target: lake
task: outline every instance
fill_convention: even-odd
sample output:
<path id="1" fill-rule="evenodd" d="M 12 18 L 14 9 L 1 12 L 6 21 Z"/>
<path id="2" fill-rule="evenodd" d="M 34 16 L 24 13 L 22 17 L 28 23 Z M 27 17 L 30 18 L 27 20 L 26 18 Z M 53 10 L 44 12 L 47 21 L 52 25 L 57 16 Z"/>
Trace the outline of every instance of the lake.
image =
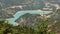
<path id="1" fill-rule="evenodd" d="M 15 23 L 15 20 L 19 18 L 25 14 L 29 13 L 30 14 L 40 14 L 40 15 L 44 14 L 48 14 L 52 12 L 53 11 L 39 11 L 34 10 L 30 11 L 19 11 L 14 15 L 13 16 L 15 17 L 8 20 L 9 24 L 12 24 L 16 26 L 17 25 L 19 24 Z"/>

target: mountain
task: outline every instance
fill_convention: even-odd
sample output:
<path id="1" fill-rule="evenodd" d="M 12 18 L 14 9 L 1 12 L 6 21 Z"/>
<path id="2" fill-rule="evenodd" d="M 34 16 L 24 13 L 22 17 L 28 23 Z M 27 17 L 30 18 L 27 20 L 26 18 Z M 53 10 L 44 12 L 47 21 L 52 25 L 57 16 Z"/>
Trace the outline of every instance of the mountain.
<path id="1" fill-rule="evenodd" d="M 11 12 L 8 13 L 7 11 L 4 11 L 0 10 L 0 18 L 5 19 L 9 18 L 13 18 L 13 15 L 12 14 L 8 14 Z"/>
<path id="2" fill-rule="evenodd" d="M 46 3 L 50 3 L 50 4 L 47 4 L 47 6 L 48 8 L 52 8 L 52 11 L 54 11 L 55 12 L 57 10 L 56 8 L 58 7 L 54 6 L 54 4 L 57 4 L 59 6 L 60 5 L 60 2 L 59 2 L 60 0 L 0 0 L 0 18 L 4 18 L 5 20 L 6 18 L 13 18 L 13 16 L 17 12 L 22 10 L 37 10 L 40 9 L 40 10 L 43 10 L 43 8 L 46 8 Z M 53 16 L 53 18 L 56 18 L 56 16 L 55 17 Z M 48 7 L 49 5 L 50 7 Z M 53 19 L 51 19 L 52 21 Z M 53 4 L 51 5 L 51 4 Z M 52 17 L 51 17 L 52 18 Z M 54 20 L 55 20 L 55 19 Z"/>
<path id="3" fill-rule="evenodd" d="M 0 7 L 2 8 L 6 8 L 14 6 L 22 6 L 23 9 L 20 10 L 35 10 L 45 8 L 43 7 L 47 4 L 46 3 L 50 2 L 48 3 L 56 4 L 60 5 L 60 1 L 59 3 L 60 0 L 0 0 Z"/>
<path id="4" fill-rule="evenodd" d="M 51 23 L 47 26 L 49 26 L 49 30 L 56 32 L 54 33 L 56 34 L 60 34 L 60 9 L 57 9 L 57 10 L 54 15 L 52 15 L 50 19 L 48 19 L 50 22 Z"/>
<path id="5" fill-rule="evenodd" d="M 43 7 L 44 6 L 44 2 L 41 0 L 0 0 L 0 6 L 1 4 L 3 9 L 4 8 L 16 5 L 19 6 L 17 5 L 22 5 L 23 7 L 23 9 L 29 9 L 27 10 L 32 9 L 38 9 Z"/>
<path id="6" fill-rule="evenodd" d="M 27 10 L 42 10 L 46 11 L 46 10 L 50 11 L 50 10 L 54 12 L 50 14 L 47 14 L 47 16 L 50 15 L 52 16 L 49 18 L 47 18 L 49 25 L 53 25 L 51 27 L 53 28 L 51 30 L 55 32 L 60 32 L 60 0 L 0 0 L 0 18 L 4 19 L 13 18 L 15 16 L 12 16 L 18 12 L 18 11 Z M 41 19 L 41 15 L 38 15 L 34 14 L 36 15 L 32 14 L 26 14 L 22 16 L 15 21 L 15 22 L 19 23 L 19 27 L 20 26 L 24 25 L 23 26 L 27 25 L 27 27 L 34 27 L 35 24 L 39 23 L 38 20 L 42 21 L 41 20 L 43 19 Z M 45 17 L 46 17 L 46 16 L 45 15 Z M 40 22 L 40 23 L 41 23 L 42 22 Z"/>
<path id="7" fill-rule="evenodd" d="M 12 18 L 13 15 L 17 12 L 21 10 L 33 10 L 38 9 L 42 9 L 44 5 L 44 2 L 41 0 L 0 0 L 0 18 L 6 18 L 4 19 L 8 18 Z"/>
<path id="8" fill-rule="evenodd" d="M 41 19 L 40 16 L 40 15 L 35 14 L 37 15 L 33 14 L 28 14 L 28 13 L 24 15 L 19 18 L 14 22 L 16 22 L 21 26 L 33 27 L 34 27 L 35 24 L 37 24 L 39 19 Z"/>
<path id="9" fill-rule="evenodd" d="M 17 12 L 22 10 L 39 10 L 40 9 L 40 10 L 50 10 L 51 9 L 52 11 L 56 11 L 56 8 L 60 8 L 55 6 L 55 5 L 59 6 L 60 5 L 60 2 L 59 2 L 60 0 L 58 0 L 56 1 L 56 0 L 0 0 L 0 10 L 2 10 L 2 11 L 0 11 L 0 13 L 2 13 L 3 12 L 4 14 L 2 14 L 3 16 L 5 16 L 5 17 L 10 17 L 11 18 L 11 14 L 13 16 Z M 42 9 L 45 8 L 45 9 Z M 48 5 L 46 6 L 46 5 Z M 7 14 L 5 15 L 5 14 Z M 47 3 L 47 4 L 46 3 Z M 48 4 L 49 3 L 49 4 Z M 47 8 L 48 8 L 48 9 Z M 1 14 L 0 15 L 1 15 Z M 7 16 L 8 15 L 8 16 Z M 1 17 L 2 17 L 2 16 Z"/>
<path id="10" fill-rule="evenodd" d="M 60 0 L 0 0 L 0 18 L 8 19 L 7 18 L 13 18 L 13 15 L 16 14 L 16 12 L 18 12 L 18 11 L 22 11 L 22 10 L 39 10 L 40 9 L 40 10 L 43 10 L 43 8 L 49 8 L 47 10 L 49 10 L 51 7 L 53 12 L 54 11 L 55 12 L 57 10 L 56 8 L 57 8 L 54 4 L 57 4 L 59 6 L 60 5 L 60 2 L 59 2 Z M 56 16 L 55 17 L 54 16 L 53 17 L 51 17 L 51 20 L 54 20 L 52 18 L 55 18 Z M 45 4 L 48 3 L 48 4 Z M 47 5 L 47 6 L 46 5 Z M 59 7 L 58 7 L 59 8 Z M 55 20 L 55 19 L 54 19 Z"/>

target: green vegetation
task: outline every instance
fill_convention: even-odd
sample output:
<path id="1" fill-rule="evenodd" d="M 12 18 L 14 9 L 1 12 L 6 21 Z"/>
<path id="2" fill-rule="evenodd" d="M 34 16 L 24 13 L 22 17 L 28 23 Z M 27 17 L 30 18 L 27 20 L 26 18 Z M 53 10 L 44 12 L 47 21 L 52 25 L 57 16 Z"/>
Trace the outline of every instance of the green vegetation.
<path id="1" fill-rule="evenodd" d="M 30 28 L 25 26 L 22 27 L 18 26 L 14 26 L 10 24 L 6 23 L 3 21 L 1 22 L 0 20 L 0 34 L 51 34 L 55 34 L 53 32 L 49 32 L 49 33 L 47 31 L 47 27 L 48 21 L 47 20 L 45 21 L 42 20 L 38 22 L 42 22 L 38 24 L 37 25 L 36 23 L 34 28 Z"/>
<path id="2" fill-rule="evenodd" d="M 38 20 L 39 23 L 35 24 L 33 28 L 25 26 L 21 27 L 20 28 L 20 24 L 19 26 L 14 26 L 10 24 L 4 22 L 5 17 L 6 18 L 9 18 L 10 16 L 10 18 L 14 16 L 11 16 L 17 12 L 17 11 L 24 10 L 32 10 L 43 9 L 45 6 L 45 1 L 47 2 L 48 1 L 49 2 L 56 1 L 56 0 L 0 0 L 0 17 L 3 17 L 1 18 L 0 19 L 0 34 L 55 34 L 55 32 L 60 33 L 60 9 L 57 9 L 57 12 L 56 9 L 57 8 L 53 6 L 49 7 L 53 9 L 53 12 L 55 12 L 56 10 L 56 14 L 54 15 L 49 19 L 45 21 L 41 20 Z M 46 32 L 48 31 L 47 27 L 49 22 L 50 23 L 51 21 L 51 25 L 56 19 L 57 23 L 56 24 L 52 26 L 52 31 L 50 32 Z M 16 6 L 20 6 L 21 5 L 23 9 L 15 7 L 14 9 L 8 7 Z M 60 5 L 60 2 L 54 2 L 54 4 L 56 4 Z M 60 0 L 57 0 L 58 1 L 60 1 Z M 7 9 L 8 8 L 10 9 Z M 12 15 L 12 13 L 13 13 L 13 14 Z M 2 18 L 3 18 L 3 19 L 2 20 Z"/>

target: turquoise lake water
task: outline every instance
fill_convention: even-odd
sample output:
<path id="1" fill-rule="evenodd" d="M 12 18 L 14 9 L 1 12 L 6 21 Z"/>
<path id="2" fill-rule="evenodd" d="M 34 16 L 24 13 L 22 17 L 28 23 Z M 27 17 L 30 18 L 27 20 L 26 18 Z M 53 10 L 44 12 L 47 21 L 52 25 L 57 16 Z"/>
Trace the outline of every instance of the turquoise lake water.
<path id="1" fill-rule="evenodd" d="M 44 14 L 48 14 L 52 12 L 53 11 L 43 11 L 45 12 L 41 11 L 21 11 L 17 12 L 14 16 L 15 17 L 8 20 L 9 24 L 17 25 L 15 24 L 14 24 L 16 19 L 17 19 L 23 15 L 27 13 L 32 14 L 40 14 L 40 15 L 44 13 Z"/>

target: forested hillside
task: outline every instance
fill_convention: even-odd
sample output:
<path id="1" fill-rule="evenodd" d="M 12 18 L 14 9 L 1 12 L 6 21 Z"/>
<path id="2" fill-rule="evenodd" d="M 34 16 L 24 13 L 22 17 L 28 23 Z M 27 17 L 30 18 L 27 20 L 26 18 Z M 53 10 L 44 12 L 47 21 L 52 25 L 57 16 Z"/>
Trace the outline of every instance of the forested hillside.
<path id="1" fill-rule="evenodd" d="M 60 0 L 0 0 L 0 34 L 60 34 Z M 51 14 L 46 14 L 46 15 L 43 14 L 43 15 L 37 15 L 35 14 L 34 16 L 33 14 L 26 14 L 17 19 L 15 22 L 17 22 L 19 25 L 18 26 L 14 26 L 14 25 L 8 23 L 8 19 L 10 19 L 10 18 L 14 18 L 14 16 L 18 11 L 25 11 L 25 10 L 42 10 L 42 11 L 52 11 L 52 13 Z M 47 18 L 47 16 L 50 18 Z M 50 16 L 50 17 L 49 16 Z M 45 17 L 46 17 L 46 18 Z M 43 18 L 43 19 L 42 18 Z M 6 19 L 7 19 L 7 20 Z M 45 20 L 46 19 L 46 20 Z M 7 21 L 7 22 L 6 21 Z"/>

